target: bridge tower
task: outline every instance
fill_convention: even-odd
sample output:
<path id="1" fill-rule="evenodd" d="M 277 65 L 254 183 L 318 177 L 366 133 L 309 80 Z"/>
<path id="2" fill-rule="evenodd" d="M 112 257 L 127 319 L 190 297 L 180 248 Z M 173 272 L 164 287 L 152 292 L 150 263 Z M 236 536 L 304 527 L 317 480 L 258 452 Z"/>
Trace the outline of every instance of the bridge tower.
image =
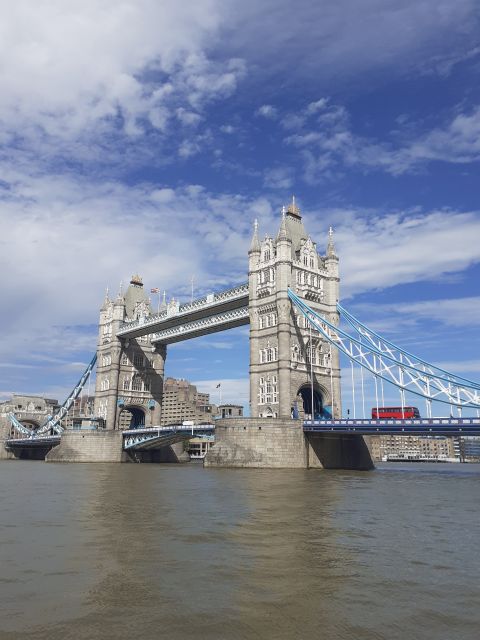
<path id="1" fill-rule="evenodd" d="M 107 294 L 100 312 L 97 358 L 97 371 L 95 397 L 95 414 L 105 420 L 105 427 L 110 430 L 144 425 L 160 425 L 166 346 L 152 344 L 148 335 L 127 339 L 120 339 L 115 335 L 123 322 L 135 320 L 142 323 L 152 312 L 149 300 L 143 289 L 142 279 L 137 275 L 132 277 L 124 296 L 122 290 L 114 300 L 110 300 Z"/>
<path id="2" fill-rule="evenodd" d="M 306 232 L 299 209 L 294 200 L 287 209 L 283 208 L 281 223 L 276 238 L 268 237 L 260 241 L 256 222 L 249 252 L 250 365 L 250 400 L 252 417 L 304 418 L 309 417 L 341 417 L 340 370 L 338 350 L 331 350 L 328 344 L 291 305 L 288 295 L 289 287 L 316 311 L 335 324 L 339 321 L 336 305 L 339 298 L 339 281 L 338 260 L 333 241 L 333 233 L 330 228 L 326 255 L 319 255 L 316 244 Z"/>

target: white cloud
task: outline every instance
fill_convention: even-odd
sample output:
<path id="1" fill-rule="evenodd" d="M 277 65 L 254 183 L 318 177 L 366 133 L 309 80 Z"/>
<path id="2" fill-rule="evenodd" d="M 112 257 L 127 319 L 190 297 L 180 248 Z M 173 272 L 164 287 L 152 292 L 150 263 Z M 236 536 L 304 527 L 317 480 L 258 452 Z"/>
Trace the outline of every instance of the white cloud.
<path id="1" fill-rule="evenodd" d="M 296 91 L 298 78 L 309 79 L 318 85 L 331 86 L 337 83 L 356 83 L 364 73 L 369 72 L 381 72 L 388 68 L 389 75 L 425 69 L 429 65 L 435 69 L 435 63 L 445 50 L 460 60 L 476 46 L 479 20 L 476 0 L 390 0 L 362 0 L 338 0 L 333 4 L 327 0 L 300 0 L 294 4 L 288 0 L 245 0 L 230 7 L 230 22 L 223 45 L 229 51 L 246 57 L 250 67 L 261 68 L 268 78 L 281 79 L 283 91 Z"/>
<path id="2" fill-rule="evenodd" d="M 417 319 L 422 319 L 433 320 L 447 326 L 462 327 L 480 327 L 480 297 L 463 297 L 461 298 L 429 300 L 384 306 L 382 307 L 391 313 L 408 316 Z"/>
<path id="3" fill-rule="evenodd" d="M 277 110 L 274 106 L 265 104 L 258 108 L 256 112 L 255 111 L 255 115 L 263 117 L 267 119 L 275 119 L 277 116 Z"/>
<path id="4" fill-rule="evenodd" d="M 205 55 L 206 48 L 220 30 L 224 10 L 218 0 L 200 0 L 194 3 L 180 3 L 168 0 L 159 4 L 150 0 L 103 1 L 87 0 L 67 4 L 59 0 L 44 4 L 20 0 L 3 12 L 0 57 L 7 62 L 0 67 L 0 120 L 4 136 L 21 129 L 24 138 L 36 139 L 41 135 L 71 139 L 87 132 L 93 133 L 101 123 L 114 129 L 122 128 L 127 135 L 137 136 L 146 129 L 146 123 L 164 132 L 173 114 L 188 124 L 196 123 L 201 116 L 190 111 L 201 109 L 206 101 L 226 96 L 235 91 L 238 81 L 245 73 L 245 66 L 242 60 L 230 58 L 214 61 Z"/>
<path id="5" fill-rule="evenodd" d="M 299 149 L 304 165 L 304 177 L 307 183 L 314 184 L 319 180 L 331 177 L 332 173 L 347 167 L 357 167 L 362 170 L 381 170 L 394 175 L 415 171 L 423 165 L 434 160 L 455 163 L 468 163 L 480 160 L 480 106 L 467 113 L 458 113 L 448 124 L 413 136 L 409 128 L 405 128 L 404 139 L 396 143 L 380 141 L 355 134 L 351 127 L 349 115 L 344 106 L 332 104 L 328 99 L 321 99 L 311 103 L 302 112 L 283 116 L 282 123 L 285 129 L 292 131 L 285 139 L 285 143 Z"/>
<path id="6" fill-rule="evenodd" d="M 404 212 L 362 212 L 352 209 L 334 210 L 319 210 L 312 215 L 312 222 L 306 220 L 307 229 L 319 243 L 320 251 L 322 234 L 326 241 L 325 224 L 333 224 L 335 231 L 335 242 L 339 256 L 342 282 L 341 289 L 342 297 L 348 297 L 361 292 L 387 288 L 400 284 L 431 280 L 439 281 L 453 273 L 460 272 L 480 261 L 480 246 L 478 242 L 480 235 L 480 211 L 460 213 L 448 210 L 425 212 L 416 210 Z"/>
<path id="7" fill-rule="evenodd" d="M 290 167 L 280 166 L 281 167 L 276 167 L 266 170 L 264 174 L 264 185 L 273 189 L 290 190 L 293 185 L 293 171 Z"/>

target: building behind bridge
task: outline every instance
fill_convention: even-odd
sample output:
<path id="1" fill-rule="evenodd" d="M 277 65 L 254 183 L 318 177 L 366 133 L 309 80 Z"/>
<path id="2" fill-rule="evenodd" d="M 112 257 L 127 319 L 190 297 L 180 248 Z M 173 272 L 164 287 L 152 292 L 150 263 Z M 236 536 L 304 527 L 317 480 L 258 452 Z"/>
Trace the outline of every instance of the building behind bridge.
<path id="1" fill-rule="evenodd" d="M 380 461 L 445 462 L 461 462 L 461 439 L 456 437 L 412 435 L 408 436 L 403 436 L 396 434 L 392 435 L 371 436 L 371 450 L 373 461 Z"/>
<path id="2" fill-rule="evenodd" d="M 208 393 L 199 392 L 196 386 L 184 379 L 176 379 L 168 376 L 164 382 L 162 406 L 161 420 L 163 425 L 174 424 L 179 424 L 185 421 L 192 421 L 196 424 L 205 423 L 211 423 L 216 416 L 218 411 L 215 404 L 210 403 L 210 397 Z"/>

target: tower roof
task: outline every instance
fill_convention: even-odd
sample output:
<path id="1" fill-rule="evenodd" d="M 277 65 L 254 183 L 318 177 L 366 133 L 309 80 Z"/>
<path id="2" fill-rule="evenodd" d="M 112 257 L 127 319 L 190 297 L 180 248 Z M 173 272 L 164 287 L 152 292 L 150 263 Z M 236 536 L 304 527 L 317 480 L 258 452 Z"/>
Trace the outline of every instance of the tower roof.
<path id="1" fill-rule="evenodd" d="M 296 258 L 296 252 L 300 249 L 302 242 L 308 238 L 308 235 L 304 227 L 300 210 L 295 201 L 295 197 L 293 197 L 291 202 L 286 209 L 284 217 L 285 221 L 286 236 L 292 243 L 292 258 Z M 283 215 L 283 209 L 282 211 L 282 217 Z"/>
<path id="2" fill-rule="evenodd" d="M 129 286 L 125 294 L 126 316 L 132 319 L 137 303 L 145 301 L 151 313 L 149 299 L 144 290 L 142 277 L 137 274 L 132 276 Z"/>
<path id="3" fill-rule="evenodd" d="M 331 257 L 336 256 L 336 252 L 333 240 L 333 229 L 330 225 L 328 237 L 327 251 L 326 253 L 327 257 Z"/>
<path id="4" fill-rule="evenodd" d="M 254 232 L 252 238 L 249 252 L 260 252 L 260 244 L 258 236 L 258 223 L 257 219 L 255 219 L 254 224 Z"/>

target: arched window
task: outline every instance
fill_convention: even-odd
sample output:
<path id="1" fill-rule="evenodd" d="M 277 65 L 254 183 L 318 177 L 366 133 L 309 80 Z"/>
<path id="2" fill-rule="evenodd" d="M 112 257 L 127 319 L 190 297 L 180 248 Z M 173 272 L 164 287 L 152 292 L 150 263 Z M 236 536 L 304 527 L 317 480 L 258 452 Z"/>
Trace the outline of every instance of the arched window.
<path id="1" fill-rule="evenodd" d="M 123 381 L 123 390 L 129 390 L 130 388 L 130 378 L 126 377 L 125 377 Z"/>
<path id="2" fill-rule="evenodd" d="M 104 378 L 101 383 L 101 389 L 102 391 L 106 391 L 109 390 L 109 380 L 108 378 Z"/>
<path id="3" fill-rule="evenodd" d="M 132 380 L 131 387 L 132 391 L 141 391 L 142 389 L 142 382 L 141 378 L 139 374 L 135 374 L 132 376 Z"/>
<path id="4" fill-rule="evenodd" d="M 110 366 L 111 364 L 111 356 L 110 354 L 106 354 L 102 356 L 102 365 L 103 367 Z"/>
<path id="5" fill-rule="evenodd" d="M 269 249 L 266 249 L 264 253 L 264 261 L 269 261 L 271 257 L 271 254 Z"/>
<path id="6" fill-rule="evenodd" d="M 128 357 L 126 352 L 123 352 L 121 358 L 121 364 L 124 365 L 128 365 Z"/>

